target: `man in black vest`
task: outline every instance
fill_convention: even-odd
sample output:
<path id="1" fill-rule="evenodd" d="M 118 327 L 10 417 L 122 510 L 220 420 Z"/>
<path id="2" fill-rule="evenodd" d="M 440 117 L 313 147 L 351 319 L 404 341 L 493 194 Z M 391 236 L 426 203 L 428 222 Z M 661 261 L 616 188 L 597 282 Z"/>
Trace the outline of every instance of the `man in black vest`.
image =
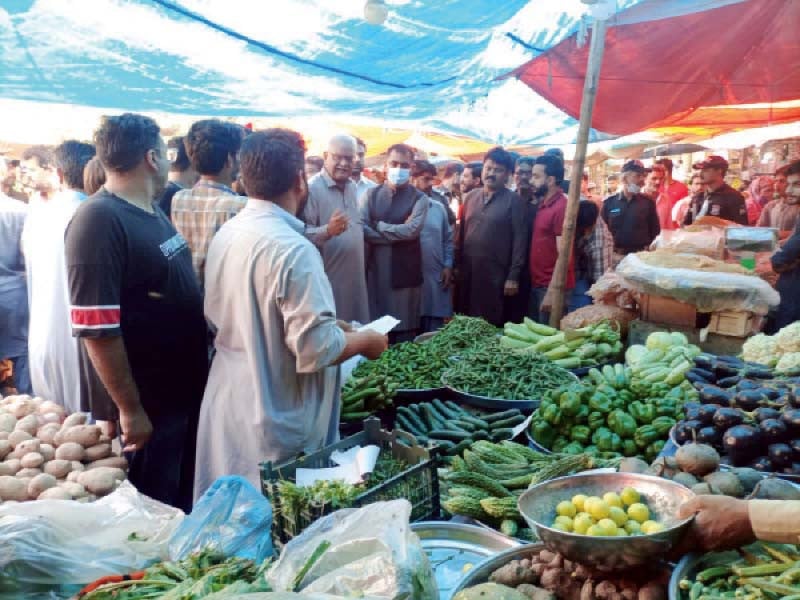
<path id="1" fill-rule="evenodd" d="M 424 194 L 411 185 L 411 170 L 414 160 L 414 152 L 408 145 L 397 144 L 389 148 L 385 165 L 386 180 L 383 184 L 367 191 L 362 207 L 362 215 L 365 239 L 367 246 L 367 283 L 371 319 L 375 319 L 385 315 L 390 315 L 402 321 L 390 335 L 390 343 L 412 340 L 419 332 L 421 291 L 423 281 L 420 236 L 429 205 Z"/>
<path id="2" fill-rule="evenodd" d="M 724 182 L 724 178 L 729 166 L 727 161 L 722 157 L 714 155 L 694 165 L 693 169 L 701 171 L 701 176 L 706 189 L 704 193 L 694 197 L 684 220 L 684 225 L 690 225 L 696 220 L 704 216 L 716 217 L 748 226 L 748 218 L 746 206 L 743 195 Z"/>

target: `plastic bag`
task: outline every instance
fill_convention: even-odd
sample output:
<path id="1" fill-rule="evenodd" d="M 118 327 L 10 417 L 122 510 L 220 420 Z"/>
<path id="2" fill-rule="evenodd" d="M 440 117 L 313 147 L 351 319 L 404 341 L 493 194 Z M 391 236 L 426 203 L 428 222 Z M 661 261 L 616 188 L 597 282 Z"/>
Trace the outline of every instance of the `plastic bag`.
<path id="1" fill-rule="evenodd" d="M 725 230 L 725 236 L 726 246 L 728 250 L 736 252 L 774 252 L 778 246 L 778 233 L 777 229 L 758 227 L 730 227 Z"/>
<path id="2" fill-rule="evenodd" d="M 648 265 L 636 255 L 632 254 L 627 256 L 617 267 L 617 272 L 641 292 L 650 294 L 670 297 L 676 300 L 695 305 L 700 312 L 733 311 L 748 311 L 762 315 L 767 314 L 771 308 L 777 307 L 780 302 L 780 295 L 761 278 L 751 275 L 695 270 L 683 268 L 667 268 Z"/>
<path id="3" fill-rule="evenodd" d="M 0 507 L 0 572 L 4 578 L 22 583 L 43 584 L 85 584 L 110 574 L 126 574 L 140 569 L 156 561 L 168 559 L 168 541 L 184 516 L 181 511 L 139 494 L 129 482 L 125 481 L 113 493 L 93 503 L 59 500 L 41 500 Z"/>
<path id="4" fill-rule="evenodd" d="M 614 271 L 606 271 L 592 286 L 587 293 L 594 301 L 595 305 L 615 305 L 623 308 L 632 309 L 635 305 L 638 293 L 627 281 Z"/>
<path id="5" fill-rule="evenodd" d="M 376 502 L 360 509 L 343 509 L 320 519 L 287 544 L 280 558 L 266 576 L 274 590 L 293 590 L 296 576 L 324 541 L 331 544 L 305 575 L 300 588 L 302 596 L 331 594 L 335 597 L 366 597 L 380 599 L 428 600 L 439 597 L 433 572 L 418 537 L 411 530 L 409 522 L 412 506 L 406 499 L 386 502 Z"/>
<path id="6" fill-rule="evenodd" d="M 659 250 L 670 250 L 690 254 L 699 254 L 713 258 L 722 259 L 724 255 L 725 243 L 725 229 L 714 227 L 708 227 L 701 231 L 677 230 L 665 230 L 661 232 L 654 242 L 655 248 Z"/>
<path id="7" fill-rule="evenodd" d="M 560 323 L 560 329 L 563 331 L 573 330 L 605 321 L 608 321 L 619 328 L 620 335 L 624 337 L 627 335 L 629 324 L 633 320 L 637 319 L 638 315 L 635 311 L 617 306 L 606 304 L 594 304 L 577 309 L 563 317 Z"/>
<path id="8" fill-rule="evenodd" d="M 272 525 L 272 508 L 268 500 L 253 487 L 245 478 L 238 476 L 226 476 L 218 478 L 195 505 L 191 514 L 186 517 L 169 541 L 169 554 L 172 560 L 182 560 L 194 552 L 211 547 L 229 557 L 235 556 L 254 560 L 259 564 L 272 555 L 271 529 Z"/>

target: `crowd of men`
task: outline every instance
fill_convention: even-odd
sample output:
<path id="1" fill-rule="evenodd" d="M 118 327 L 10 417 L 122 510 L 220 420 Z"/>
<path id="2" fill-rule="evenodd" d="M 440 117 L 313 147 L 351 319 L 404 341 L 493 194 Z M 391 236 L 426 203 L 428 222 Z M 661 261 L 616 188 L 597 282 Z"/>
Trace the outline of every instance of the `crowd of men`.
<path id="1" fill-rule="evenodd" d="M 185 136 L 165 143 L 154 120 L 130 113 L 104 119 L 90 144 L 68 140 L 51 152 L 37 147 L 23 158 L 34 193 L 27 201 L 0 195 L 0 306 L 8 319 L 0 334 L 0 356 L 14 359 L 17 389 L 55 400 L 71 411 L 85 410 L 121 439 L 130 462 L 130 478 L 144 494 L 186 509 L 221 475 L 241 474 L 258 483 L 258 462 L 283 460 L 334 441 L 338 432 L 340 363 L 355 355 L 377 358 L 389 345 L 441 327 L 455 312 L 482 317 L 497 325 L 527 316 L 546 323 L 553 303 L 551 288 L 567 204 L 564 157 L 557 149 L 538 157 L 516 157 L 501 147 L 492 148 L 480 163 L 449 163 L 440 171 L 405 144 L 392 145 L 386 153 L 381 183 L 364 177 L 365 143 L 348 135 L 333 136 L 322 157 L 308 157 L 301 135 L 281 128 L 254 133 L 231 123 L 211 119 L 195 122 Z M 567 281 L 569 311 L 591 303 L 587 289 L 627 254 L 647 249 L 662 229 L 672 229 L 708 215 L 747 224 L 746 198 L 724 182 L 727 162 L 714 156 L 698 164 L 689 189 L 672 178 L 672 163 L 664 159 L 648 170 L 640 161 L 629 161 L 607 183 L 612 194 L 603 201 L 584 178 Z M 788 211 L 800 201 L 800 162 L 785 169 L 783 196 L 766 203 L 761 214 L 786 224 Z M 800 236 L 797 232 L 775 258 L 785 293 L 798 297 Z M 401 322 L 389 337 L 355 328 L 386 314 Z M 785 318 L 800 320 L 795 301 Z"/>

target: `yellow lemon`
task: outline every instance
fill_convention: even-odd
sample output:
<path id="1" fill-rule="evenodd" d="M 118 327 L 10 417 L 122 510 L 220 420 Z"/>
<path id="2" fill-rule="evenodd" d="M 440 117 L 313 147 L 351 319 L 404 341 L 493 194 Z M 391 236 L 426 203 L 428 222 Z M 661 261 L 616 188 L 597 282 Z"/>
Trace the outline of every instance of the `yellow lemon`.
<path id="1" fill-rule="evenodd" d="M 602 501 L 602 499 L 596 496 L 589 496 L 584 502 L 584 511 L 591 514 L 591 507 L 597 503 Z"/>
<path id="2" fill-rule="evenodd" d="M 562 516 L 566 516 L 571 518 L 575 516 L 577 512 L 576 508 L 571 501 L 563 501 L 557 504 L 556 511 L 557 515 Z"/>
<path id="3" fill-rule="evenodd" d="M 552 528 L 566 532 L 571 532 L 571 528 L 567 528 L 569 527 L 563 523 L 559 522 L 555 522 L 552 524 Z"/>
<path id="4" fill-rule="evenodd" d="M 621 499 L 619 495 L 613 492 L 608 492 L 603 495 L 603 501 L 610 507 L 617 507 L 622 508 L 623 504 Z"/>
<path id="5" fill-rule="evenodd" d="M 648 520 L 650 516 L 650 512 L 647 506 L 641 503 L 634 503 L 629 507 L 627 512 L 630 518 L 640 523 L 643 523 Z"/>
<path id="6" fill-rule="evenodd" d="M 573 497 L 571 501 L 574 506 L 579 513 L 585 510 L 584 504 L 587 498 L 587 496 L 583 494 L 578 494 Z"/>
<path id="7" fill-rule="evenodd" d="M 634 489 L 630 487 L 625 487 L 620 494 L 620 497 L 623 503 L 627 506 L 640 502 L 640 494 Z"/>
<path id="8" fill-rule="evenodd" d="M 623 528 L 621 527 L 617 529 L 617 537 L 627 537 L 628 535 L 627 531 Z"/>
<path id="9" fill-rule="evenodd" d="M 598 525 L 592 525 L 587 529 L 586 535 L 595 537 L 604 536 L 606 535 L 605 531 Z"/>
<path id="10" fill-rule="evenodd" d="M 616 536 L 617 532 L 617 527 L 616 523 L 612 520 L 608 518 L 604 518 L 599 521 L 596 525 L 604 531 L 606 536 Z"/>
<path id="11" fill-rule="evenodd" d="M 665 529 L 664 525 L 655 521 L 649 520 L 644 522 L 641 526 L 641 530 L 643 533 L 648 535 L 657 533 Z"/>
<path id="12" fill-rule="evenodd" d="M 594 525 L 594 522 L 588 514 L 584 513 L 579 513 L 573 521 L 573 531 L 578 534 L 586 534 L 589 528 Z"/>
<path id="13" fill-rule="evenodd" d="M 591 517 L 590 513 L 584 512 L 580 512 L 576 514 L 575 519 L 583 517 L 588 518 L 591 523 L 591 524 L 595 524 L 595 519 Z"/>
<path id="14" fill-rule="evenodd" d="M 563 525 L 569 529 L 566 530 L 572 531 L 574 524 L 573 526 L 574 520 L 570 517 L 561 515 L 556 517 L 555 522 Z"/>
<path id="15" fill-rule="evenodd" d="M 615 506 L 611 506 L 609 513 L 609 518 L 614 521 L 617 526 L 620 527 L 624 526 L 629 519 L 627 514 L 622 508 Z"/>
<path id="16" fill-rule="evenodd" d="M 624 527 L 627 532 L 631 535 L 639 535 L 641 532 L 641 526 L 636 520 L 630 520 L 625 523 Z"/>
<path id="17" fill-rule="evenodd" d="M 589 512 L 591 516 L 598 520 L 603 519 L 608 517 L 610 513 L 610 507 L 602 500 L 598 499 L 597 501 L 592 504 L 588 512 Z"/>

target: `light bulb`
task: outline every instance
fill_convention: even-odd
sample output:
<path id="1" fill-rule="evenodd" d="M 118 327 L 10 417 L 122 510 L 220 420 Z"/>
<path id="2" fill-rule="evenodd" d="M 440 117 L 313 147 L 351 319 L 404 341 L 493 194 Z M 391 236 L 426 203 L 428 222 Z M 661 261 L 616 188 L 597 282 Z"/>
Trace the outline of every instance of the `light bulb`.
<path id="1" fill-rule="evenodd" d="M 364 9 L 364 17 L 367 22 L 373 25 L 382 25 L 388 17 L 388 9 L 383 0 L 367 0 Z"/>

